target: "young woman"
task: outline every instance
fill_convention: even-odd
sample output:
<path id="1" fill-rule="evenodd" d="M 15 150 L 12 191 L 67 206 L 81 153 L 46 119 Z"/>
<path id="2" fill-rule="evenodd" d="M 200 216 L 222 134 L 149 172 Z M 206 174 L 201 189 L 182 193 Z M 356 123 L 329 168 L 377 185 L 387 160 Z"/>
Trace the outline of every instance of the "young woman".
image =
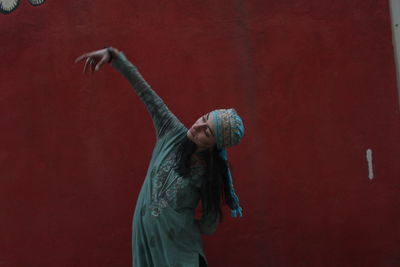
<path id="1" fill-rule="evenodd" d="M 202 116 L 188 129 L 170 112 L 162 100 L 150 87 L 132 63 L 128 61 L 123 53 L 114 48 L 110 47 L 84 54 L 77 58 L 76 62 L 85 60 L 84 72 L 89 71 L 93 72 L 99 70 L 105 63 L 109 63 L 128 80 L 141 100 L 146 106 L 152 118 L 156 132 L 157 139 L 148 170 L 137 201 L 133 222 L 132 243 L 133 266 L 138 267 L 144 267 L 175 266 L 190 267 L 207 266 L 201 242 L 201 234 L 213 234 L 222 216 L 221 207 L 222 197 L 232 210 L 232 216 L 242 216 L 242 210 L 234 190 L 227 160 L 226 148 L 239 143 L 244 133 L 244 129 L 242 121 L 234 109 L 225 109 L 215 110 Z M 194 219 L 195 209 L 201 199 L 202 205 L 202 217 L 199 221 Z"/>

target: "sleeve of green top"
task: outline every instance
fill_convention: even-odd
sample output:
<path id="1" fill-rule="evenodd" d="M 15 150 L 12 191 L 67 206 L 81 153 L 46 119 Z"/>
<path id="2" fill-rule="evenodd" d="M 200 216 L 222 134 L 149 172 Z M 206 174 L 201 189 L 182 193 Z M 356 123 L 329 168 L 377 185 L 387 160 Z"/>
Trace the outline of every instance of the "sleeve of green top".
<path id="1" fill-rule="evenodd" d="M 131 63 L 125 56 L 123 52 L 119 52 L 114 58 L 111 64 L 114 68 L 126 78 L 129 82 L 138 96 L 145 105 L 152 118 L 154 126 L 156 130 L 157 138 L 160 138 L 170 130 L 179 127 L 184 127 L 181 123 L 176 117 L 168 108 L 163 101 L 144 79 L 138 70 L 138 68 Z"/>

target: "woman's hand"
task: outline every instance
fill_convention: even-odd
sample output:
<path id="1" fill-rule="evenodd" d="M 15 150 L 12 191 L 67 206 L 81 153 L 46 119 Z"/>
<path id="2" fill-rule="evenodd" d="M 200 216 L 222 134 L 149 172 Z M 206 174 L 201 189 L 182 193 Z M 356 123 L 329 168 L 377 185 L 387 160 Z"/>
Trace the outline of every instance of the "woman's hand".
<path id="1" fill-rule="evenodd" d="M 114 48 L 112 52 L 109 52 L 106 47 L 106 49 L 103 49 L 83 54 L 77 58 L 76 57 L 75 63 L 79 62 L 86 59 L 83 72 L 86 73 L 88 69 L 90 69 L 92 73 L 99 70 L 104 64 L 110 62 L 113 56 L 111 53 L 113 53 L 113 54 L 117 52 Z"/>

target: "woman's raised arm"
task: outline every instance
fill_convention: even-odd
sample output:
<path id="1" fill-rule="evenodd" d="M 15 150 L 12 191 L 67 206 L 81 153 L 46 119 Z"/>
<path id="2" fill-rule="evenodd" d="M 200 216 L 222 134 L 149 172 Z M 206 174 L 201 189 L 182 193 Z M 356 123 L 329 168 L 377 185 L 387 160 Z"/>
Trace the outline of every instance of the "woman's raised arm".
<path id="1" fill-rule="evenodd" d="M 109 63 L 128 80 L 136 93 L 145 105 L 147 108 L 152 118 L 156 130 L 157 138 L 160 138 L 171 129 L 184 127 L 175 116 L 167 107 L 163 101 L 150 86 L 145 80 L 139 72 L 136 66 L 135 66 L 125 57 L 124 53 L 110 47 L 110 48 L 103 49 L 84 54 L 78 57 L 74 62 L 77 62 L 85 60 L 84 71 L 86 73 L 88 69 L 93 73 L 101 68 L 105 63 Z"/>

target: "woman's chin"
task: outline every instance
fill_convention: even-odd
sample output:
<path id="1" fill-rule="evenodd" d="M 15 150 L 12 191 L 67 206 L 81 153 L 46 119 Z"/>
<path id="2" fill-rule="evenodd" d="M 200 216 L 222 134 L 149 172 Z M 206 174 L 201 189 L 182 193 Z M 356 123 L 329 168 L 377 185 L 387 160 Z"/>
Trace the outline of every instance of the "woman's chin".
<path id="1" fill-rule="evenodd" d="M 198 146 L 198 145 L 194 139 L 192 134 L 189 132 L 186 134 L 186 137 L 191 141 L 193 141 L 191 142 L 197 146 Z"/>
<path id="2" fill-rule="evenodd" d="M 188 131 L 186 137 L 187 135 L 187 138 L 193 142 L 194 143 L 195 143 L 193 135 L 189 132 L 191 131 Z"/>

